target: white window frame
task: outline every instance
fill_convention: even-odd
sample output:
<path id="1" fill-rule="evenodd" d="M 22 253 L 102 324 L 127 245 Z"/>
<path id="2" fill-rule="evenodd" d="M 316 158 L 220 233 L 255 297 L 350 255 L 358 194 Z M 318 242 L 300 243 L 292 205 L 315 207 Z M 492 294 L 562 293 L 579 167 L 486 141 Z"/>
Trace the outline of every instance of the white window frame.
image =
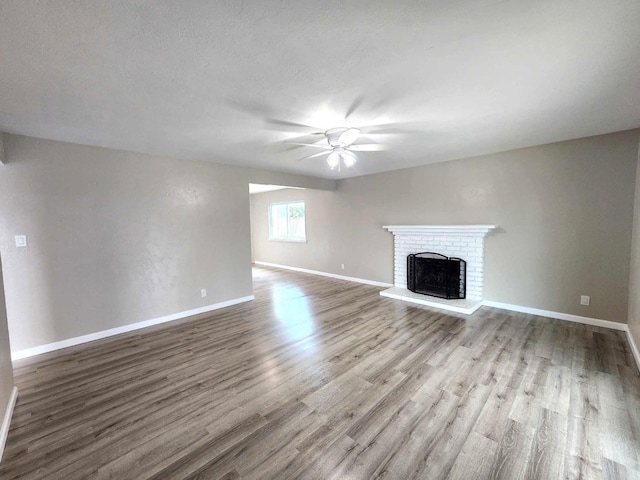
<path id="1" fill-rule="evenodd" d="M 307 243 L 306 234 L 306 204 L 304 200 L 292 200 L 290 201 L 286 201 L 276 202 L 270 203 L 268 208 L 269 236 L 270 241 L 288 242 L 299 243 Z M 272 207 L 276 205 L 287 205 L 287 213 L 288 211 L 288 205 L 293 204 L 299 204 L 302 203 L 304 207 L 305 212 L 304 221 L 304 237 L 282 236 L 274 236 L 273 234 L 272 211 Z M 289 218 L 287 215 L 287 229 L 289 232 Z"/>

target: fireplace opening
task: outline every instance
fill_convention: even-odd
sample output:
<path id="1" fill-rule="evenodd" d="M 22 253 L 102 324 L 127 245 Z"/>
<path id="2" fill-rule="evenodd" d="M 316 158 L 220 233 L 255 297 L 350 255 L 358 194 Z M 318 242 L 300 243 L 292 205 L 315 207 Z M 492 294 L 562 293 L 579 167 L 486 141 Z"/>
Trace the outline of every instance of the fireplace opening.
<path id="1" fill-rule="evenodd" d="M 424 252 L 407 255 L 407 288 L 413 292 L 448 299 L 466 299 L 466 262 L 460 258 L 450 257 L 431 252 Z"/>

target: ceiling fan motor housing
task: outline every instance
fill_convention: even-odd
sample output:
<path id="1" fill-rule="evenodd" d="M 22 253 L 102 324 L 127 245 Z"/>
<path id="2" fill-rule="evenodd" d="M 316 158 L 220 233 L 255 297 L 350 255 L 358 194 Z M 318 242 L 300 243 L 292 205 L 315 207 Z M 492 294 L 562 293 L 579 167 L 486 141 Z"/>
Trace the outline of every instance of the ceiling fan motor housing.
<path id="1" fill-rule="evenodd" d="M 326 137 L 329 144 L 333 147 L 347 147 L 355 142 L 360 132 L 359 128 L 340 127 L 336 128 L 333 128 L 325 132 Z"/>

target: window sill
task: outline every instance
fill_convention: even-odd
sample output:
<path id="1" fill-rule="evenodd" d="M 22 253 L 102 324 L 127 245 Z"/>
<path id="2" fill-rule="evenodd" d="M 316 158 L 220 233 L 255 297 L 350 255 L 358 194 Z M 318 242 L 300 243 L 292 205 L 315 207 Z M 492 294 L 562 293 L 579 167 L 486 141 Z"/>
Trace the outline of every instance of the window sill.
<path id="1" fill-rule="evenodd" d="M 281 242 L 294 243 L 307 243 L 306 239 L 286 238 L 269 238 L 269 241 Z"/>

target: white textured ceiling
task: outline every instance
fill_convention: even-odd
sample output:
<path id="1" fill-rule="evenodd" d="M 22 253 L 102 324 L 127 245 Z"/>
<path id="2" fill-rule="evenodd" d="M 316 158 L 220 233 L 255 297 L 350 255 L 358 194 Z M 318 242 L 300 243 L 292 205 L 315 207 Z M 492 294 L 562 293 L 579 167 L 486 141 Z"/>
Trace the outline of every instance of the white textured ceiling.
<path id="1" fill-rule="evenodd" d="M 335 178 L 352 176 L 640 127 L 640 0 L 458 1 L 224 1 L 64 1 L 0 0 L 0 130 L 78 143 Z M 346 125 L 359 126 L 402 123 L 400 127 L 363 139 L 388 144 L 387 152 L 360 153 L 356 167 L 339 173 L 328 170 L 323 158 L 297 160 L 318 150 L 303 147 L 287 150 L 282 142 L 314 131 L 287 123 L 307 124 L 324 129 Z"/>

